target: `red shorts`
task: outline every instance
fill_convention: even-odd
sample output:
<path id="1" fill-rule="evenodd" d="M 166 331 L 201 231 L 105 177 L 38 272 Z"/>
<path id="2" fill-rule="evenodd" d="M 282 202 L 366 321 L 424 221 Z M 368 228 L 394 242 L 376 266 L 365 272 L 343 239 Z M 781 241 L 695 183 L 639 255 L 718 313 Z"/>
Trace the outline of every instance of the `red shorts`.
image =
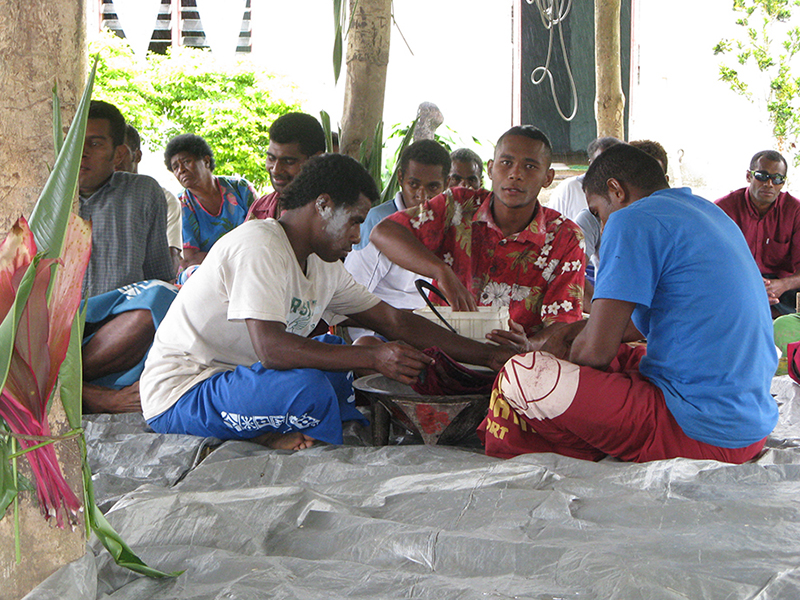
<path id="1" fill-rule="evenodd" d="M 679 457 L 716 460 L 739 464 L 756 457 L 763 447 L 765 439 L 743 448 L 721 448 L 689 438 L 677 423 L 666 405 L 662 391 L 638 372 L 638 366 L 646 348 L 623 345 L 608 371 L 601 371 L 557 359 L 548 353 L 534 352 L 514 357 L 507 362 L 495 381 L 488 415 L 477 431 L 485 445 L 487 455 L 508 458 L 526 453 L 549 452 L 589 460 L 599 460 L 608 455 L 627 461 L 642 462 Z"/>

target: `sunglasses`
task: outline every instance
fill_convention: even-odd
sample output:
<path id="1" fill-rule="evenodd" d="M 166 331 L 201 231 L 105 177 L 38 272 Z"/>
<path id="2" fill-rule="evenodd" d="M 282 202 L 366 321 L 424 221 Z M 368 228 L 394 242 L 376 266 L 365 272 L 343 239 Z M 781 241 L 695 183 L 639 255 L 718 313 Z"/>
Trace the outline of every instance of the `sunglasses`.
<path id="1" fill-rule="evenodd" d="M 786 177 L 780 173 L 771 174 L 766 171 L 761 170 L 751 171 L 750 172 L 755 179 L 761 182 L 767 182 L 768 180 L 772 180 L 773 184 L 777 186 L 782 184 L 786 181 Z"/>

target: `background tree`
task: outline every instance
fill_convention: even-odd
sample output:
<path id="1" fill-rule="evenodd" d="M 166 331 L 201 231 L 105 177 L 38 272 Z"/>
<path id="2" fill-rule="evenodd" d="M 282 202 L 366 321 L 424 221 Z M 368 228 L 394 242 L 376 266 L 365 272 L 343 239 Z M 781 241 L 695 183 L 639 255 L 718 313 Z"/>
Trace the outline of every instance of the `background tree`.
<path id="1" fill-rule="evenodd" d="M 791 23 L 792 8 L 800 5 L 799 0 L 734 0 L 733 7 L 735 22 L 742 29 L 739 36 L 723 39 L 714 47 L 714 53 L 728 59 L 719 66 L 720 78 L 729 84 L 733 91 L 755 102 L 763 102 L 779 149 L 794 155 L 797 164 L 796 140 L 800 131 L 800 117 L 798 101 L 799 78 L 793 75 L 791 62 L 800 49 L 800 29 Z"/>
<path id="2" fill-rule="evenodd" d="M 340 145 L 342 153 L 358 158 L 361 154 L 362 143 L 366 142 L 365 153 L 371 150 L 376 128 L 383 118 L 384 102 L 390 43 L 391 15 L 391 0 L 349 0 L 350 19 L 347 19 L 347 3 L 343 0 L 334 0 L 336 39 L 334 50 L 334 67 L 337 79 L 341 62 L 342 46 L 342 35 L 347 39 L 346 65 L 346 81 Z"/>
<path id="3" fill-rule="evenodd" d="M 113 102 L 140 132 L 151 150 L 160 152 L 171 137 L 181 133 L 193 133 L 205 137 L 215 154 L 216 173 L 222 175 L 242 175 L 258 188 L 266 188 L 268 177 L 264 165 L 268 143 L 268 130 L 272 122 L 282 114 L 300 109 L 293 87 L 286 81 L 255 66 L 247 59 L 240 60 L 233 65 L 219 63 L 209 51 L 185 47 L 170 49 L 166 55 L 148 54 L 146 61 L 136 61 L 129 44 L 108 32 L 90 46 L 90 52 L 100 57 L 94 98 Z"/>
<path id="4" fill-rule="evenodd" d="M 597 124 L 597 137 L 612 136 L 624 141 L 624 112 L 625 100 L 622 88 L 620 56 L 620 22 L 621 0 L 595 0 L 595 54 L 596 88 L 595 113 Z"/>

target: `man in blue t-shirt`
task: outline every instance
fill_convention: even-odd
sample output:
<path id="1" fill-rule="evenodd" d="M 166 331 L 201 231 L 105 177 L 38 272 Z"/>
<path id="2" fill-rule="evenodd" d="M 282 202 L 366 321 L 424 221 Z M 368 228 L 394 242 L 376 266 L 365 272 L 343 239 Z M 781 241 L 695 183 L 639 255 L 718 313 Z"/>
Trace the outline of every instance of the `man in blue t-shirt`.
<path id="1" fill-rule="evenodd" d="M 607 455 L 638 462 L 679 457 L 710 459 L 740 463 L 756 457 L 777 421 L 777 405 L 768 390 L 777 364 L 768 302 L 759 271 L 737 226 L 714 204 L 691 194 L 688 188 L 670 189 L 657 160 L 625 143 L 606 150 L 589 168 L 583 182 L 590 210 L 605 224 L 597 284 L 590 319 L 560 330 L 538 351 L 511 358 L 497 378 L 484 434 L 487 454 L 507 457 L 526 452 L 551 452 L 595 460 Z M 647 337 L 647 349 L 630 347 L 624 342 Z M 724 307 L 718 303 L 719 296 L 728 299 Z"/>

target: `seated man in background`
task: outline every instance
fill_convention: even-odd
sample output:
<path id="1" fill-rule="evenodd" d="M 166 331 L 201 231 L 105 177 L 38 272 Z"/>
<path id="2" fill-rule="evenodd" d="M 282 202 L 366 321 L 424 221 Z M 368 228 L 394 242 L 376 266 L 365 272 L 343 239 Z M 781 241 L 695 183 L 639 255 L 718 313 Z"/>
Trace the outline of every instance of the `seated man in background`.
<path id="1" fill-rule="evenodd" d="M 129 150 L 124 144 L 125 120 L 117 108 L 105 102 L 91 101 L 79 176 L 79 216 L 92 222 L 92 253 L 84 281 L 84 293 L 88 298 L 83 350 L 84 406 L 86 410 L 96 412 L 128 412 L 140 410 L 138 378 L 157 326 L 175 295 L 177 289 L 165 282 L 174 280 L 175 273 L 166 236 L 167 206 L 161 187 L 151 177 L 114 170 Z"/>
<path id="2" fill-rule="evenodd" d="M 467 148 L 459 148 L 450 153 L 451 166 L 447 184 L 448 188 L 463 186 L 478 190 L 483 187 L 483 162 L 479 155 L 473 151 Z"/>
<path id="3" fill-rule="evenodd" d="M 387 216 L 395 212 L 415 207 L 446 190 L 451 165 L 451 161 L 447 150 L 435 140 L 424 139 L 413 143 L 404 149 L 400 157 L 400 163 L 397 173 L 399 189 L 393 201 L 377 205 L 371 209 L 361 229 L 361 240 L 353 249 L 359 251 L 369 244 L 369 236 L 374 226 Z"/>
<path id="4" fill-rule="evenodd" d="M 587 207 L 586 198 L 582 188 L 583 174 L 563 179 L 553 191 L 548 204 L 549 207 L 559 212 L 574 222 L 579 213 Z M 589 166 L 598 155 L 621 140 L 609 136 L 595 139 L 586 147 Z"/>
<path id="5" fill-rule="evenodd" d="M 391 215 L 374 228 L 371 239 L 377 248 L 398 265 L 434 280 L 455 310 L 476 310 L 479 305 L 509 308 L 513 331 L 510 335 L 529 338 L 532 344 L 543 338 L 546 329 L 581 319 L 585 259 L 580 231 L 577 226 L 555 211 L 540 205 L 537 194 L 553 180 L 550 142 L 543 132 L 529 125 L 512 127 L 498 139 L 493 160 L 489 161 L 487 172 L 493 184 L 493 192 L 456 187 L 414 208 Z"/>
<path id="6" fill-rule="evenodd" d="M 373 370 L 402 383 L 411 384 L 432 359 L 419 350 L 437 345 L 457 359 L 498 369 L 515 351 L 507 346 L 494 346 L 464 339 L 416 315 L 390 307 L 352 280 L 340 261 L 360 238 L 360 227 L 379 192 L 367 171 L 355 160 L 344 155 L 328 154 L 310 159 L 291 185 L 282 191 L 283 211 L 278 220 L 250 220 L 221 239 L 210 251 L 202 268 L 186 283 L 159 329 L 142 378 L 142 399 L 145 419 L 156 432 L 255 440 L 275 448 L 303 449 L 318 441 L 342 444 L 342 421 L 364 419 L 352 404 L 353 394 L 347 373 L 354 369 Z M 308 337 L 325 311 L 349 317 L 352 321 L 407 344 L 392 342 L 371 347 L 345 345 L 335 336 Z"/>
<path id="7" fill-rule="evenodd" d="M 440 193 L 446 188 L 448 175 L 451 169 L 449 156 L 446 149 L 435 140 L 420 140 L 406 147 L 401 154 L 398 175 L 400 188 L 393 202 L 386 202 L 371 209 L 361 229 L 361 240 L 345 261 L 345 268 L 352 274 L 354 279 L 382 300 L 395 308 L 412 310 L 424 306 L 424 301 L 414 285 L 419 275 L 395 264 L 379 251 L 374 244 L 369 243 L 369 233 L 375 225 L 388 215 L 400 210 L 417 206 L 428 199 Z M 352 341 L 373 332 L 351 327 L 348 331 Z"/>
<path id="8" fill-rule="evenodd" d="M 795 298 L 800 286 L 800 200 L 782 190 L 786 180 L 787 162 L 779 152 L 767 150 L 756 153 L 752 158 L 746 176 L 748 187 L 739 189 L 716 201 L 717 205 L 731 217 L 741 230 L 762 275 L 768 295 L 773 317 L 795 312 L 796 302 Z"/>
<path id="9" fill-rule="evenodd" d="M 176 272 L 181 259 L 182 237 L 182 219 L 180 202 L 172 192 L 162 187 L 167 204 L 167 237 L 174 268 Z M 138 131 L 130 123 L 126 123 L 124 143 L 127 151 L 122 154 L 120 162 L 115 165 L 115 170 L 137 174 L 139 164 L 142 158 L 141 141 Z"/>
<path id="10" fill-rule="evenodd" d="M 270 141 L 267 152 L 266 165 L 274 191 L 256 200 L 252 205 L 247 215 L 247 220 L 254 219 L 277 218 L 279 214 L 278 204 L 282 190 L 298 175 L 302 167 L 310 157 L 324 153 L 326 149 L 325 133 L 317 119 L 305 113 L 293 112 L 281 116 L 272 123 L 269 130 Z"/>
<path id="11" fill-rule="evenodd" d="M 594 461 L 610 455 L 622 460 L 641 462 L 681 457 L 741 463 L 757 456 L 777 421 L 778 409 L 769 389 L 777 362 L 766 295 L 759 272 L 736 225 L 711 203 L 690 193 L 689 188 L 669 189 L 662 167 L 651 156 L 625 143 L 606 149 L 588 169 L 583 183 L 590 209 L 604 224 L 600 269 L 590 318 L 556 331 L 541 350 L 513 357 L 498 375 L 484 429 L 487 454 L 506 458 L 528 452 L 551 452 Z M 623 345 L 634 325 L 648 338 L 648 348 Z"/>
<path id="12" fill-rule="evenodd" d="M 393 202 L 386 202 L 371 209 L 361 230 L 361 241 L 345 260 L 345 268 L 352 274 L 354 279 L 382 300 L 395 308 L 412 310 L 424 306 L 424 300 L 416 288 L 415 282 L 420 276 L 395 264 L 379 251 L 374 244 L 369 243 L 369 233 L 375 225 L 388 215 L 400 210 L 415 207 L 443 191 L 447 184 L 447 174 L 451 173 L 450 158 L 445 147 L 433 140 L 420 140 L 406 147 L 401 154 L 398 172 L 399 190 Z M 359 328 L 349 328 L 348 333 L 352 340 L 373 333 Z"/>

